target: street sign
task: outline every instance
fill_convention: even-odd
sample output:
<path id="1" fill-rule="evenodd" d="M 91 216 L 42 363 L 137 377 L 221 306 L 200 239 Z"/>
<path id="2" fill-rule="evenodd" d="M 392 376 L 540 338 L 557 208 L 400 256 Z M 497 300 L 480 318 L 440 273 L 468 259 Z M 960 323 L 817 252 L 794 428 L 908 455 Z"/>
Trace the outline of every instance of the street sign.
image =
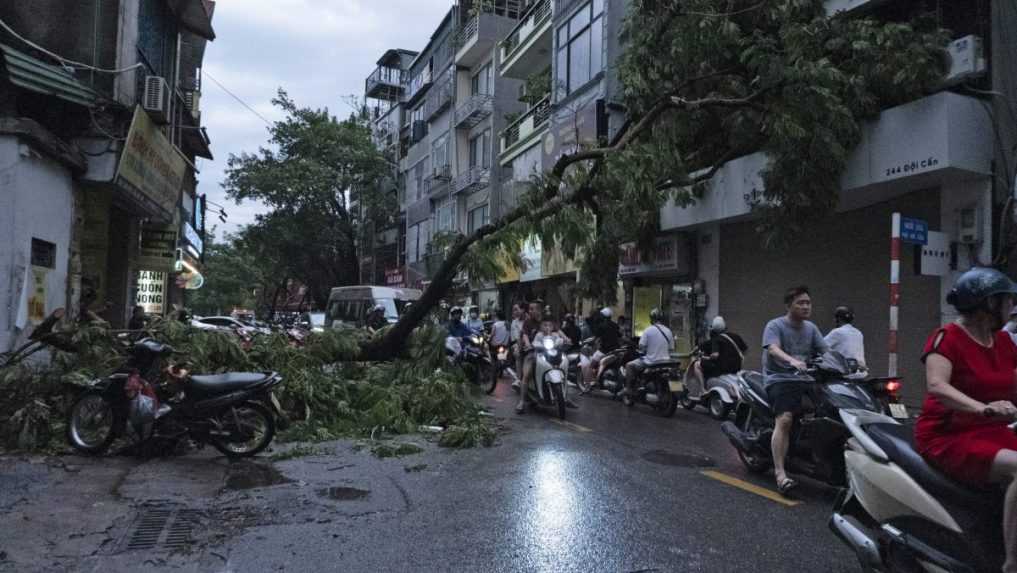
<path id="1" fill-rule="evenodd" d="M 905 217 L 901 218 L 900 238 L 902 242 L 923 245 L 928 244 L 928 223 L 924 220 Z"/>
<path id="2" fill-rule="evenodd" d="M 928 233 L 928 243 L 915 249 L 921 249 L 920 264 L 920 274 L 927 276 L 946 276 L 950 274 L 951 268 L 951 252 L 948 234 L 934 231 Z"/>

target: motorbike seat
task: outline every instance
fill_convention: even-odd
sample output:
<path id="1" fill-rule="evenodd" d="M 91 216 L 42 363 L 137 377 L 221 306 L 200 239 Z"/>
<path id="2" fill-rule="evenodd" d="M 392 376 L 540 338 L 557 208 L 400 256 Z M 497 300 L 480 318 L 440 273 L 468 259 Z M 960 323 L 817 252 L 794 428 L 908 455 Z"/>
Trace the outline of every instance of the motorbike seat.
<path id="1" fill-rule="evenodd" d="M 665 369 L 677 368 L 681 366 L 680 361 L 676 360 L 667 360 L 665 361 L 655 362 L 651 364 L 647 365 L 646 371 Z"/>
<path id="2" fill-rule="evenodd" d="M 755 393 L 764 398 L 769 398 L 765 388 L 764 379 L 762 373 L 754 371 L 746 371 L 742 376 L 749 386 Z"/>
<path id="3" fill-rule="evenodd" d="M 1001 499 L 999 489 L 981 489 L 955 482 L 933 467 L 918 453 L 913 444 L 913 433 L 909 427 L 896 424 L 872 424 L 865 427 L 867 433 L 887 455 L 891 461 L 899 466 L 931 495 L 951 507 L 962 510 L 966 513 L 977 513 L 985 509 L 999 507 Z"/>
<path id="4" fill-rule="evenodd" d="M 195 390 L 206 393 L 222 393 L 242 389 L 267 380 L 273 374 L 265 373 L 224 373 L 226 374 L 206 375 L 195 375 L 190 377 L 190 387 Z"/>

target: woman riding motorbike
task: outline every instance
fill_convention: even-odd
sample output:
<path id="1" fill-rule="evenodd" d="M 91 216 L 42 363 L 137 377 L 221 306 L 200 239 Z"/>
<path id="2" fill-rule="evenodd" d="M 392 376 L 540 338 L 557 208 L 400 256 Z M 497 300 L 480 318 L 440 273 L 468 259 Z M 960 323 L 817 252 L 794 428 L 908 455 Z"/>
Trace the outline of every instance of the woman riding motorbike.
<path id="1" fill-rule="evenodd" d="M 1004 572 L 1017 573 L 1017 435 L 1006 425 L 1017 418 L 1017 349 L 1007 333 L 1000 330 L 1014 307 L 1017 285 L 999 271 L 987 268 L 974 268 L 961 275 L 946 299 L 961 315 L 956 321 L 934 332 L 927 341 L 923 355 L 926 371 L 928 393 L 915 429 L 915 441 L 918 451 L 933 465 L 956 480 L 976 486 L 1008 483 L 1003 522 L 1007 559 Z"/>

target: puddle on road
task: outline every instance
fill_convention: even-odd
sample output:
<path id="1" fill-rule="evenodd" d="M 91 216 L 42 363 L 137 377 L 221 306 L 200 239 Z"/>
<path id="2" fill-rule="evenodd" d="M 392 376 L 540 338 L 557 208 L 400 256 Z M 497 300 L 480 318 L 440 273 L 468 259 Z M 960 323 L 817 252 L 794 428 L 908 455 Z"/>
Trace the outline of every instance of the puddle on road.
<path id="1" fill-rule="evenodd" d="M 716 465 L 713 459 L 706 456 L 686 453 L 675 453 L 664 450 L 653 450 L 642 454 L 642 459 L 651 463 L 674 467 L 700 468 L 707 467 L 712 467 Z"/>
<path id="2" fill-rule="evenodd" d="M 293 482 L 271 466 L 258 463 L 241 461 L 230 464 L 226 479 L 225 488 L 233 490 L 242 490 L 266 487 Z"/>
<path id="3" fill-rule="evenodd" d="M 337 486 L 323 489 L 317 490 L 317 494 L 322 497 L 326 497 L 332 500 L 343 501 L 350 501 L 363 499 L 369 496 L 371 490 L 365 490 L 357 488 Z"/>

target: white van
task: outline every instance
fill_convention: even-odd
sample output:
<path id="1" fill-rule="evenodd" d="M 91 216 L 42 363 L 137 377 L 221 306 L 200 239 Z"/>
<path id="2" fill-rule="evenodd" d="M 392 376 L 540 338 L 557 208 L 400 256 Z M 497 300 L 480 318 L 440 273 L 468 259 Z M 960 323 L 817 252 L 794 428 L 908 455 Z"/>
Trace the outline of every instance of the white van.
<path id="1" fill-rule="evenodd" d="M 397 321 L 408 304 L 419 299 L 421 295 L 420 290 L 374 286 L 346 286 L 333 288 L 331 291 L 325 317 L 325 328 L 361 328 L 370 312 L 376 305 L 382 305 L 385 309 L 385 316 L 390 324 Z"/>

